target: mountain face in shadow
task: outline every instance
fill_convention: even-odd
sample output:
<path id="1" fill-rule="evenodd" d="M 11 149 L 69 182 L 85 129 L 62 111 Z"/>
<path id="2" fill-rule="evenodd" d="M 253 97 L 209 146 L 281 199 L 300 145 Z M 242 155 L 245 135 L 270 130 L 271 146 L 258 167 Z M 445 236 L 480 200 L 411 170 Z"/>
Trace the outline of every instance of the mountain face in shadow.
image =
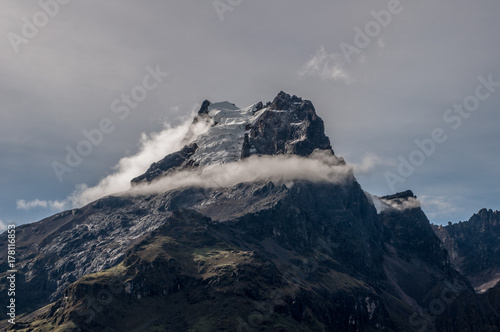
<path id="1" fill-rule="evenodd" d="M 17 323 L 13 326 L 2 320 L 0 327 L 9 330 L 44 331 L 420 331 L 499 331 L 500 295 L 498 285 L 480 294 L 475 293 L 471 278 L 498 262 L 497 244 L 487 228 L 477 236 L 480 222 L 474 222 L 474 232 L 466 232 L 466 228 L 433 228 L 411 191 L 379 198 L 364 192 L 343 159 L 335 155 L 312 103 L 282 92 L 271 102 L 241 109 L 228 102 L 218 103 L 204 102 L 193 123 L 207 122 L 211 127 L 182 149 L 153 164 L 144 174 L 132 179 L 131 191 L 102 198 L 84 207 L 61 213 L 32 224 L 17 227 Z M 2 271 L 7 270 L 5 232 L 0 246 Z M 482 212 L 476 219 L 498 220 L 498 214 L 487 212 L 487 219 Z M 478 236 L 479 244 L 462 244 L 461 239 Z M 0 288 L 1 305 L 6 305 L 6 282 Z M 455 239 L 450 248 L 446 239 Z"/>
<path id="2" fill-rule="evenodd" d="M 483 293 L 497 284 L 500 279 L 500 212 L 484 209 L 472 216 L 468 221 L 455 224 L 450 224 L 444 227 L 434 225 L 433 228 L 436 234 L 441 240 L 449 253 L 451 262 L 454 268 L 467 277 L 477 292 Z"/>

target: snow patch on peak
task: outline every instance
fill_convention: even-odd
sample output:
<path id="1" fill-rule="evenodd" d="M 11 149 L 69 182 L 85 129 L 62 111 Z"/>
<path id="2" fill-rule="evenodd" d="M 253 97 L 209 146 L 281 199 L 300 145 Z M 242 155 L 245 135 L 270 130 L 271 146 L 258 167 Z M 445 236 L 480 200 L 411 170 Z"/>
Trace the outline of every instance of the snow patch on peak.
<path id="1" fill-rule="evenodd" d="M 225 102 L 221 102 L 210 104 L 208 108 L 210 112 L 210 110 L 238 110 L 239 108 L 235 105 L 234 104 L 227 101 L 223 101 Z"/>
<path id="2" fill-rule="evenodd" d="M 241 109 L 228 101 L 211 104 L 208 109 L 208 115 L 214 122 L 214 126 L 210 128 L 208 132 L 198 137 L 196 143 L 198 147 L 191 159 L 199 166 L 204 166 L 229 163 L 241 159 L 242 150 L 247 126 L 253 124 L 266 109 L 256 112 L 257 104 L 252 105 Z"/>

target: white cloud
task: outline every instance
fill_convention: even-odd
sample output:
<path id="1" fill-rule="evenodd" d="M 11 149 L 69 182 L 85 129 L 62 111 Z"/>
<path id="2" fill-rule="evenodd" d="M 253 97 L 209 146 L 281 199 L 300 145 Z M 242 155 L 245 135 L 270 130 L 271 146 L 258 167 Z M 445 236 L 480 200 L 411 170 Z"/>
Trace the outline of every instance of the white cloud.
<path id="1" fill-rule="evenodd" d="M 365 174 L 370 173 L 375 167 L 379 165 L 384 165 L 388 163 L 383 161 L 384 160 L 375 154 L 373 153 L 365 153 L 362 158 L 361 163 L 357 164 L 353 164 L 354 171 L 356 175 Z"/>
<path id="2" fill-rule="evenodd" d="M 19 200 L 17 202 L 17 209 L 24 210 L 30 210 L 38 208 L 49 208 L 53 210 L 60 210 L 64 209 L 65 203 L 60 201 L 49 201 L 36 199 L 31 201 Z"/>
<path id="3" fill-rule="evenodd" d="M 48 203 L 46 202 L 48 201 L 44 201 L 37 199 L 36 199 L 32 201 L 18 200 L 17 203 L 17 209 L 28 210 L 36 208 L 47 208 Z"/>
<path id="4" fill-rule="evenodd" d="M 116 172 L 104 178 L 95 187 L 89 187 L 84 184 L 80 185 L 74 193 L 67 198 L 73 207 L 80 207 L 104 196 L 130 189 L 130 182 L 133 178 L 142 174 L 148 169 L 151 164 L 160 160 L 169 154 L 178 151 L 185 145 L 195 140 L 197 136 L 209 129 L 209 124 L 204 122 L 199 122 L 191 127 L 193 116 L 192 116 L 179 126 L 173 128 L 166 124 L 163 131 L 149 135 L 143 134 L 141 141 L 141 147 L 139 152 L 132 156 L 122 158 L 115 167 Z"/>
<path id="5" fill-rule="evenodd" d="M 393 208 L 398 210 L 403 211 L 408 209 L 419 208 L 421 205 L 420 201 L 413 197 L 409 197 L 405 199 L 393 199 L 391 200 L 382 198 L 371 194 L 365 191 L 365 195 L 369 198 L 376 209 L 378 214 L 379 214 L 388 209 Z"/>
<path id="6" fill-rule="evenodd" d="M 73 193 L 64 200 L 60 201 L 48 201 L 36 199 L 32 201 L 18 200 L 17 205 L 18 209 L 28 210 L 36 208 L 49 208 L 60 211 L 69 208 L 80 207 L 104 196 L 124 191 L 130 189 L 130 182 L 133 178 L 142 174 L 148 169 L 151 164 L 160 160 L 168 154 L 178 151 L 185 145 L 195 140 L 197 136 L 209 129 L 210 123 L 200 121 L 192 126 L 193 114 L 180 125 L 173 128 L 166 124 L 164 130 L 160 132 L 148 135 L 144 134 L 141 139 L 139 152 L 132 156 L 122 158 L 114 168 L 115 172 L 100 180 L 98 184 L 92 187 L 85 184 L 78 185 Z"/>
<path id="7" fill-rule="evenodd" d="M 289 185 L 295 180 L 306 180 L 317 182 L 342 183 L 352 176 L 352 168 L 340 162 L 336 156 L 327 151 L 317 151 L 307 158 L 295 155 L 253 156 L 237 162 L 210 166 L 196 170 L 179 172 L 161 179 L 152 183 L 137 186 L 125 194 L 145 194 L 158 193 L 185 187 L 206 187 L 210 188 L 223 187 L 230 187 L 240 183 L 249 182 L 272 181 Z"/>
<path id="8" fill-rule="evenodd" d="M 181 148 L 186 131 L 181 130 L 185 125 L 172 129 L 166 129 L 171 135 L 163 132 L 148 138 L 143 143 L 143 149 L 135 156 L 123 158 L 118 165 L 118 171 L 100 181 L 98 185 L 90 188 L 82 184 L 73 194 L 64 201 L 46 201 L 36 200 L 29 202 L 20 199 L 17 203 L 19 209 L 30 209 L 39 207 L 56 209 L 60 210 L 71 207 L 79 207 L 109 194 L 138 195 L 157 193 L 188 187 L 205 187 L 209 188 L 230 187 L 240 183 L 249 182 L 272 181 L 290 186 L 294 180 L 308 180 L 314 182 L 342 183 L 353 176 L 353 168 L 340 161 L 340 159 L 328 151 L 316 151 L 307 158 L 295 155 L 254 156 L 235 162 L 209 166 L 188 171 L 181 171 L 151 183 L 130 187 L 130 180 L 134 177 L 143 173 L 151 163 L 160 159 L 166 154 L 176 151 Z M 173 145 L 162 146 L 169 151 L 158 149 L 158 145 L 163 145 L 166 139 Z M 160 158 L 156 153 L 162 153 Z M 200 125 L 198 131 L 204 126 Z"/>
<path id="9" fill-rule="evenodd" d="M 328 54 L 322 46 L 312 58 L 307 62 L 304 65 L 298 72 L 300 76 L 316 76 L 326 80 L 334 80 L 336 81 L 341 80 L 348 84 L 352 83 L 352 79 L 344 68 L 346 63 L 344 56 L 339 53 L 332 53 Z"/>
<path id="10" fill-rule="evenodd" d="M 295 155 L 261 156 L 254 156 L 235 162 L 209 166 L 188 171 L 181 171 L 151 183 L 130 187 L 130 180 L 134 177 L 143 173 L 151 163 L 157 161 L 166 154 L 179 150 L 185 142 L 183 139 L 187 132 L 188 125 L 184 124 L 176 128 L 169 128 L 158 134 L 144 138 L 142 150 L 134 156 L 124 158 L 118 163 L 117 172 L 101 180 L 98 185 L 89 188 L 85 185 L 80 185 L 75 192 L 64 201 L 50 201 L 34 200 L 29 202 L 22 200 L 17 201 L 18 209 L 48 208 L 60 210 L 71 207 L 80 207 L 84 205 L 109 194 L 138 195 L 156 193 L 187 187 L 205 187 L 209 188 L 230 187 L 240 183 L 249 182 L 272 181 L 290 186 L 294 180 L 308 180 L 314 182 L 342 183 L 353 176 L 353 168 L 347 165 L 329 151 L 316 151 L 307 158 Z M 206 125 L 201 124 L 196 126 L 194 138 L 205 130 Z M 165 145 L 166 140 L 171 143 Z"/>
<path id="11" fill-rule="evenodd" d="M 409 209 L 417 208 L 421 207 L 421 204 L 419 200 L 413 197 L 409 197 L 406 199 L 392 199 L 394 200 L 381 199 L 382 202 L 398 210 L 403 211 Z"/>

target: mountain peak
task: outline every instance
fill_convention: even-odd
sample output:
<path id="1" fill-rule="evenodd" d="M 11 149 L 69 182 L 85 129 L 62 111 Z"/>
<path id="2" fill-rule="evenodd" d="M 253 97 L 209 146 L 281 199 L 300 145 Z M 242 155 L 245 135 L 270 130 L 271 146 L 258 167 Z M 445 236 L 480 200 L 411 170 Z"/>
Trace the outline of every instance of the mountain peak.
<path id="1" fill-rule="evenodd" d="M 469 221 L 472 223 L 481 224 L 489 224 L 493 226 L 499 225 L 500 223 L 500 212 L 498 211 L 494 211 L 490 209 L 482 208 L 478 213 L 473 215 Z"/>
<path id="2" fill-rule="evenodd" d="M 405 190 L 407 191 L 400 192 L 395 194 L 389 195 L 382 197 L 381 198 L 385 200 L 405 200 L 409 198 L 417 198 L 411 190 Z"/>
<path id="3" fill-rule="evenodd" d="M 276 97 L 275 97 L 270 106 L 271 109 L 278 110 L 286 110 L 291 108 L 295 103 L 299 104 L 303 102 L 302 98 L 298 97 L 294 95 L 292 96 L 282 91 L 280 91 Z"/>
<path id="4" fill-rule="evenodd" d="M 329 138 L 325 135 L 323 120 L 316 114 L 313 104 L 308 100 L 293 96 L 281 91 L 273 100 L 264 106 L 261 101 L 244 108 L 239 108 L 228 101 L 215 103 L 205 100 L 202 104 L 193 122 L 198 123 L 201 119 L 210 120 L 212 124 L 208 131 L 196 138 L 194 142 L 179 151 L 167 156 L 162 160 L 152 165 L 146 173 L 132 180 L 133 185 L 143 181 L 150 181 L 177 170 L 196 167 L 202 167 L 233 162 L 255 155 L 290 155 L 309 156 L 315 149 L 332 151 Z"/>
<path id="5" fill-rule="evenodd" d="M 211 104 L 212 103 L 208 100 L 204 100 L 201 106 L 199 112 L 198 110 L 198 115 L 206 114 L 208 113 L 208 109 Z"/>

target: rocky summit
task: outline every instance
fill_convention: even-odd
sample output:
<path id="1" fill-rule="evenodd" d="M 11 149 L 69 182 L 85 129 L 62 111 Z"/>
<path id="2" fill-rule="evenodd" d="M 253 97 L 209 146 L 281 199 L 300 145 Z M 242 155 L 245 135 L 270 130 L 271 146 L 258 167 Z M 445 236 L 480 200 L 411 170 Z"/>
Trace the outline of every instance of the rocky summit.
<path id="1" fill-rule="evenodd" d="M 494 272 L 499 270 L 498 247 L 498 212 L 482 211 L 468 222 L 444 227 L 432 226 L 411 191 L 384 197 L 373 196 L 363 190 L 342 158 L 335 156 L 321 120 L 310 101 L 280 92 L 273 101 L 239 108 L 229 102 L 215 103 L 205 101 L 193 120 L 193 127 L 203 122 L 208 128 L 200 134 L 189 131 L 185 147 L 155 163 L 144 173 L 131 180 L 131 191 L 102 198 L 83 207 L 57 214 L 38 222 L 16 228 L 18 265 L 16 295 L 18 318 L 15 326 L 5 320 L 0 323 L 2 330 L 37 331 L 500 331 L 500 291 Z M 179 182 L 179 178 L 205 175 L 230 170 L 234 182 Z M 3 232 L 0 244 L 0 271 L 7 270 L 7 234 Z M 7 272 L 3 272 L 0 291 L 1 305 L 5 308 Z M 482 277 L 480 293 L 474 278 Z M 183 185 L 172 186 L 172 178 Z"/>
<path id="2" fill-rule="evenodd" d="M 445 227 L 433 225 L 434 230 L 436 234 L 442 241 L 449 254 L 452 265 L 465 276 L 467 277 L 477 292 L 483 293 L 497 284 L 500 280 L 500 212 L 485 209 L 481 209 L 478 213 L 473 215 L 468 221 L 454 224 L 450 223 Z"/>
<path id="3" fill-rule="evenodd" d="M 205 99 L 193 122 L 209 122 L 213 125 L 208 132 L 198 137 L 194 143 L 185 146 L 181 151 L 168 155 L 162 160 L 152 165 L 145 174 L 132 179 L 132 184 L 137 184 L 145 181 L 149 182 L 176 171 L 196 167 L 205 167 L 210 165 L 234 162 L 255 155 L 277 155 L 290 154 L 302 156 L 307 156 L 317 149 L 329 151 L 333 154 L 329 138 L 324 134 L 324 124 L 321 118 L 317 116 L 313 104 L 309 101 L 280 92 L 274 100 L 265 106 L 260 102 L 243 109 L 238 109 L 235 105 L 228 102 L 213 103 Z"/>

